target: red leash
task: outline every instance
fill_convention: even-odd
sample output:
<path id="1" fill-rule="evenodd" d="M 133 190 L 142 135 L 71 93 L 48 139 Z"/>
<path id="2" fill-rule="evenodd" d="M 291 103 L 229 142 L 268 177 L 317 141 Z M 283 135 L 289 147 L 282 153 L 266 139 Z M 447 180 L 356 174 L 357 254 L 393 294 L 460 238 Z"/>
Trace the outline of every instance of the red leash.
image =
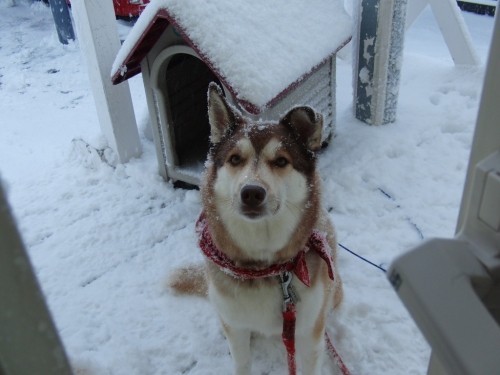
<path id="1" fill-rule="evenodd" d="M 283 298 L 283 322 L 282 339 L 287 352 L 287 359 L 289 371 L 289 375 L 296 375 L 295 345 L 295 334 L 296 312 L 295 301 L 296 303 L 296 297 L 291 285 L 292 275 L 290 272 L 285 272 L 279 275 L 280 279 L 280 284 L 282 288 Z"/>
<path id="2" fill-rule="evenodd" d="M 283 312 L 283 324 L 282 339 L 287 352 L 287 360 L 289 371 L 289 375 L 296 375 L 295 347 L 295 326 L 296 314 L 295 305 L 292 303 L 287 310 Z"/>
<path id="3" fill-rule="evenodd" d="M 328 334 L 329 333 L 325 331 L 325 339 L 327 347 L 328 350 L 333 361 L 334 361 L 341 371 L 343 375 L 351 375 L 350 371 L 349 370 L 342 360 L 339 354 L 333 344 Z"/>
<path id="4" fill-rule="evenodd" d="M 287 352 L 287 359 L 289 371 L 289 375 L 296 375 L 295 342 L 295 333 L 296 311 L 295 303 L 297 298 L 291 286 L 292 275 L 290 272 L 286 272 L 279 276 L 283 294 L 283 324 L 282 339 Z M 332 359 L 341 371 L 343 375 L 351 375 L 349 370 L 342 360 L 339 354 L 333 344 L 327 332 L 325 330 L 325 336 L 326 346 Z"/>

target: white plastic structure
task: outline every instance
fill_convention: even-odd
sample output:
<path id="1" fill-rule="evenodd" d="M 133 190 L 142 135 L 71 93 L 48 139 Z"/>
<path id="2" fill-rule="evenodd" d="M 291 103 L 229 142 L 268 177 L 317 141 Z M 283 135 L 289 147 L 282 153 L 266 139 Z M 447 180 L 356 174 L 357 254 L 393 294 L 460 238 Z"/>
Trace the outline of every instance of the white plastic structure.
<path id="1" fill-rule="evenodd" d="M 473 46 L 469 31 L 463 19 L 460 8 L 458 6 L 456 0 L 408 0 L 408 4 L 406 26 L 407 30 L 411 26 L 427 5 L 430 5 L 453 60 L 458 65 L 479 65 L 480 61 Z"/>
<path id="2" fill-rule="evenodd" d="M 489 375 L 500 374 L 500 275 L 500 131 L 498 99 L 500 95 L 500 77 L 496 71 L 500 65 L 500 23 L 497 18 L 494 32 L 480 107 L 455 239 L 435 239 L 427 242 L 394 261 L 389 270 L 389 279 L 433 349 L 428 375 Z"/>
<path id="3" fill-rule="evenodd" d="M 137 127 L 129 88 L 128 84 L 113 87 L 109 77 L 114 59 L 121 46 L 116 25 L 113 4 L 112 0 L 72 0 L 72 6 L 80 48 L 86 63 L 91 87 L 101 128 L 110 146 L 116 153 L 120 163 L 126 162 L 131 158 L 140 156 L 142 150 Z"/>

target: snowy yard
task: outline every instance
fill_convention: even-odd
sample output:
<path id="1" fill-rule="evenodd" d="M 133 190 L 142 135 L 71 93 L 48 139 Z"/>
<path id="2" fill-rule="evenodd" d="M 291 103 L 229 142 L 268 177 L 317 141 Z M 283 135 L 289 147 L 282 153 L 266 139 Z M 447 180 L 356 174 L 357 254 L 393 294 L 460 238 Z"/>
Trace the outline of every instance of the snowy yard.
<path id="1" fill-rule="evenodd" d="M 50 10 L 41 3 L 19 0 L 13 8 L 10 0 L 0 0 L 0 176 L 61 336 L 77 374 L 90 375 L 231 374 L 231 359 L 214 311 L 205 299 L 174 297 L 165 287 L 165 278 L 176 266 L 201 261 L 193 226 L 201 208 L 198 191 L 177 190 L 158 176 L 154 144 L 143 136 L 148 116 L 141 76 L 129 80 L 144 151 L 141 157 L 123 165 L 114 165 L 100 129 L 78 43 L 59 45 Z M 453 237 L 461 197 L 494 18 L 463 13 L 482 63 L 482 67 L 455 67 L 429 8 L 407 32 L 397 122 L 374 128 L 354 120 L 352 113 L 351 52 L 341 52 L 337 70 L 338 121 L 336 137 L 319 161 L 323 184 L 323 201 L 330 210 L 341 243 L 386 268 L 398 256 L 428 237 Z M 355 375 L 425 375 L 430 349 L 389 284 L 384 273 L 339 248 L 339 269 L 345 285 L 345 300 L 342 308 L 328 319 L 338 352 Z M 254 374 L 285 374 L 285 356 L 279 339 L 254 338 Z M 120 35 L 126 35 L 131 26 L 119 21 Z"/>

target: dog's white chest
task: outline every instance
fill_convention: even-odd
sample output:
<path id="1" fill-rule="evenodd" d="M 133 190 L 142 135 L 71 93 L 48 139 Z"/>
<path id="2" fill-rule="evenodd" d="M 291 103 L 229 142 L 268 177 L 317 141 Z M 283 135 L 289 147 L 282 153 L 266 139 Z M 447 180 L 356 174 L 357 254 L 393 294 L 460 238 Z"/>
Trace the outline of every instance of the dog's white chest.
<path id="1" fill-rule="evenodd" d="M 278 280 L 276 280 L 276 284 L 257 288 L 237 286 L 234 290 L 234 294 L 229 295 L 222 293 L 217 289 L 212 287 L 208 290 L 211 301 L 219 313 L 224 322 L 231 326 L 271 335 L 280 333 L 282 321 L 281 309 L 282 305 L 282 297 Z"/>
<path id="2" fill-rule="evenodd" d="M 271 283 L 257 287 L 237 286 L 232 294 L 221 293 L 217 288 L 210 286 L 209 291 L 211 301 L 224 322 L 234 328 L 245 329 L 263 334 L 267 336 L 274 335 L 281 335 L 283 323 L 283 295 L 279 280 L 276 277 L 276 283 Z M 297 332 L 310 327 L 318 316 L 322 300 L 321 289 L 317 286 L 307 287 L 295 279 L 293 285 L 300 297 L 300 302 L 297 303 Z"/>

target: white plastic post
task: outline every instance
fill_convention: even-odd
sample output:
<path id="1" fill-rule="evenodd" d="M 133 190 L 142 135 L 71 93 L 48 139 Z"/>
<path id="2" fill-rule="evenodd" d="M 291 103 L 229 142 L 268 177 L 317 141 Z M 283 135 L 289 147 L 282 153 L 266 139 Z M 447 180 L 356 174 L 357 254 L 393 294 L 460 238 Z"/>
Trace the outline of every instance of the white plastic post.
<path id="1" fill-rule="evenodd" d="M 472 179 L 475 174 L 476 164 L 496 151 L 500 151 L 500 130 L 498 119 L 500 116 L 500 110 L 498 104 L 498 99 L 500 96 L 500 76 L 497 69 L 500 65 L 500 18 L 495 19 L 495 26 L 490 48 L 488 61 L 481 100 L 469 163 L 457 228 L 457 233 L 465 230 L 467 216 L 472 217 L 473 213 L 469 211 L 470 202 L 474 196 L 483 194 L 483 192 L 473 190 Z M 497 257 L 500 259 L 500 232 L 499 235 L 498 253 Z"/>
<path id="2" fill-rule="evenodd" d="M 409 0 L 408 9 L 407 27 L 408 28 L 428 4 L 430 5 L 455 64 L 460 65 L 479 65 L 480 61 L 473 46 L 470 34 L 467 27 L 464 22 L 460 9 L 457 4 L 456 0 Z"/>
<path id="3" fill-rule="evenodd" d="M 113 0 L 72 0 L 72 6 L 79 43 L 82 54 L 86 60 L 89 77 L 101 128 L 108 141 L 110 146 L 116 153 L 120 163 L 127 162 L 130 158 L 139 156 L 142 151 L 134 113 L 128 82 L 113 86 L 110 77 L 112 65 L 116 55 L 121 45 L 116 25 L 113 4 Z"/>
<path id="4" fill-rule="evenodd" d="M 355 56 L 354 73 L 354 110 L 356 118 L 372 125 L 380 125 L 395 121 L 398 96 L 399 92 L 399 82 L 403 50 L 407 0 L 361 0 L 358 11 L 357 30 L 354 40 L 356 44 L 354 50 Z"/>
<path id="5" fill-rule="evenodd" d="M 500 208 L 500 129 L 497 124 L 500 111 L 498 104 L 500 81 L 497 71 L 500 61 L 500 20 L 496 19 L 495 25 L 471 153 L 456 235 L 455 239 L 434 239 L 426 242 L 395 260 L 388 271 L 389 279 L 432 347 L 432 356 L 427 375 L 473 375 L 496 374 L 500 368 L 500 358 L 494 348 L 500 348 Z"/>
<path id="6" fill-rule="evenodd" d="M 408 0 L 407 8 L 406 29 L 408 30 L 413 24 L 418 17 L 423 11 L 429 3 L 429 1 L 427 0 Z"/>
<path id="7" fill-rule="evenodd" d="M 459 65 L 479 65 L 479 59 L 474 50 L 468 29 L 464 22 L 460 9 L 455 0 L 428 0 L 438 23 L 449 50 L 455 63 Z"/>

